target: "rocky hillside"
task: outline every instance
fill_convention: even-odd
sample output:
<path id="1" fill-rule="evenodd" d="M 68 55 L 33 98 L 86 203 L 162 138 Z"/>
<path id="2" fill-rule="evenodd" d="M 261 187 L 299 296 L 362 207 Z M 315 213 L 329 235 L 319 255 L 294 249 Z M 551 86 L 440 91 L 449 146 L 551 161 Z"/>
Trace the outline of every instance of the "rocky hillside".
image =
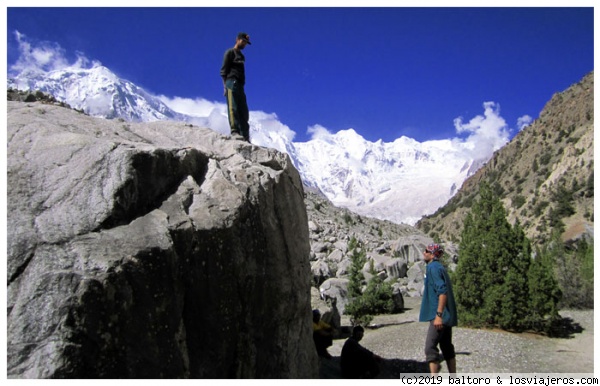
<path id="1" fill-rule="evenodd" d="M 211 130 L 174 122 L 137 123 L 93 118 L 46 100 L 44 104 L 29 96 L 30 102 L 7 102 L 7 375 L 11 378 L 312 378 L 318 376 L 318 361 L 312 338 L 310 301 L 309 230 L 300 175 L 285 154 L 227 138 Z"/>
<path id="2" fill-rule="evenodd" d="M 391 283 L 394 293 L 395 312 L 401 312 L 404 307 L 404 297 L 421 297 L 425 267 L 422 257 L 422 252 L 426 245 L 432 243 L 433 239 L 412 226 L 361 216 L 346 209 L 334 206 L 324 195 L 305 187 L 305 203 L 307 208 L 311 247 L 310 258 L 312 274 L 312 308 L 318 308 L 331 324 L 338 327 L 348 301 L 347 289 L 352 252 L 349 248 L 349 243 L 352 238 L 356 239 L 366 254 L 367 261 L 362 271 L 367 281 L 371 278 L 371 265 L 378 276 Z M 457 250 L 450 245 L 447 250 L 448 262 L 452 269 L 454 265 L 452 260 Z"/>
<path id="3" fill-rule="evenodd" d="M 508 213 L 510 221 L 514 223 L 518 218 L 529 238 L 540 246 L 548 241 L 553 230 L 559 229 L 564 240 L 572 240 L 587 234 L 593 236 L 594 210 L 593 204 L 594 194 L 594 76 L 593 72 L 563 92 L 555 94 L 544 108 L 537 120 L 514 137 L 510 143 L 495 153 L 491 160 L 473 176 L 466 180 L 457 194 L 434 214 L 423 218 L 416 226 L 424 232 L 437 239 L 458 242 L 466 214 L 477 196 L 480 183 L 487 182 L 500 196 Z"/>

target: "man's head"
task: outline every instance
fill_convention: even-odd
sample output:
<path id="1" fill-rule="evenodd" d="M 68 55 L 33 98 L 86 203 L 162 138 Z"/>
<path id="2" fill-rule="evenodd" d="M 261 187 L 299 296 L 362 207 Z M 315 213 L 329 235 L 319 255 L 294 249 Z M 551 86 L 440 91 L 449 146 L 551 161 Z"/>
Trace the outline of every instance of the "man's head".
<path id="1" fill-rule="evenodd" d="M 424 255 L 424 259 L 427 263 L 434 259 L 439 259 L 442 255 L 444 252 L 440 245 L 438 244 L 429 244 L 425 249 L 423 253 Z"/>
<path id="2" fill-rule="evenodd" d="M 244 32 L 239 32 L 236 39 L 236 47 L 240 48 L 238 49 L 243 49 L 247 44 L 251 44 L 249 35 L 248 34 Z"/>
<path id="3" fill-rule="evenodd" d="M 363 338 L 364 334 L 364 328 L 361 326 L 355 326 L 352 331 L 352 337 L 353 337 L 358 341 L 359 341 Z"/>

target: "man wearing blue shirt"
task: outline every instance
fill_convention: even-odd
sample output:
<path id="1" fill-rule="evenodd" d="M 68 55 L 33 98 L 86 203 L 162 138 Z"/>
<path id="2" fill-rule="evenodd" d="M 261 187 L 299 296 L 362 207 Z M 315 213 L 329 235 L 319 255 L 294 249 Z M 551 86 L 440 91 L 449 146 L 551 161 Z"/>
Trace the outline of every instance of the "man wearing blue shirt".
<path id="1" fill-rule="evenodd" d="M 441 350 L 450 374 L 456 374 L 456 365 L 455 352 L 452 340 L 452 327 L 457 325 L 457 318 L 456 305 L 449 276 L 445 268 L 438 260 L 444 252 L 438 244 L 430 244 L 424 251 L 424 260 L 427 264 L 424 288 L 419 319 L 422 322 L 430 322 L 425 345 L 426 359 L 432 374 L 438 374 L 441 368 L 438 345 Z"/>

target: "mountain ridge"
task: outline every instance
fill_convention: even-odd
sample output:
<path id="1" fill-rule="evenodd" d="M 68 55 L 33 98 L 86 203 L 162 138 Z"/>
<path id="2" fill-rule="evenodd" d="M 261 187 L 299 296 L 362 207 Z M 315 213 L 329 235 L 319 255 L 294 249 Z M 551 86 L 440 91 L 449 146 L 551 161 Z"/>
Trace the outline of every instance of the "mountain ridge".
<path id="1" fill-rule="evenodd" d="M 519 220 L 529 238 L 539 245 L 548 242 L 553 230 L 559 230 L 564 241 L 593 235 L 593 160 L 594 110 L 593 105 L 594 83 L 592 71 L 567 89 L 554 94 L 542 111 L 539 118 L 513 138 L 506 146 L 495 152 L 490 161 L 464 182 L 461 188 L 449 202 L 433 214 L 422 218 L 415 226 L 436 238 L 452 241 L 458 241 L 464 218 L 473 200 L 477 198 L 479 184 L 487 182 L 502 199 L 511 223 Z"/>
<path id="2" fill-rule="evenodd" d="M 8 88 L 38 90 L 51 94 L 59 100 L 68 103 L 72 108 L 85 111 L 89 115 L 108 119 L 121 118 L 135 122 L 159 120 L 186 120 L 186 115 L 175 112 L 158 99 L 154 97 L 133 83 L 119 78 L 105 66 L 96 65 L 91 68 L 69 67 L 63 70 L 56 70 L 47 72 L 25 72 L 14 78 L 8 80 Z"/>
<path id="3" fill-rule="evenodd" d="M 288 154 L 300 174 L 304 184 L 321 190 L 334 205 L 345 207 L 360 215 L 412 225 L 425 215 L 432 214 L 453 196 L 466 178 L 472 175 L 491 157 L 492 152 L 508 142 L 508 135 L 497 139 L 481 154 L 467 144 L 455 139 L 420 142 L 403 136 L 389 143 L 381 141 L 369 142 L 352 129 L 316 136 L 312 140 L 302 143 L 293 142 L 272 126 L 271 118 L 260 112 L 250 112 L 251 140 L 257 145 L 271 147 Z M 39 90 L 51 94 L 60 101 L 93 116 L 137 122 L 142 121 L 173 120 L 207 126 L 224 135 L 228 134 L 227 114 L 224 105 L 214 108 L 204 116 L 193 116 L 175 112 L 162 101 L 131 82 L 121 79 L 105 67 L 96 63 L 90 68 L 68 67 L 62 70 L 32 73 L 24 72 L 8 79 L 8 88 Z M 485 103 L 486 114 L 494 108 Z M 436 180 L 435 189 L 430 185 L 432 180 Z"/>

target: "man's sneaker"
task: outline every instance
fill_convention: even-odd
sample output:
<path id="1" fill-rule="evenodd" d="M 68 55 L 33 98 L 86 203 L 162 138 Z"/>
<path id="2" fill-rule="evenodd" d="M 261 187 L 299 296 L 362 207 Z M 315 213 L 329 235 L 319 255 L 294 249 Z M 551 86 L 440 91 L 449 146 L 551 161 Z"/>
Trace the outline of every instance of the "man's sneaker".
<path id="1" fill-rule="evenodd" d="M 244 140 L 244 137 L 240 134 L 236 132 L 232 133 L 231 134 L 231 138 L 237 140 Z"/>

